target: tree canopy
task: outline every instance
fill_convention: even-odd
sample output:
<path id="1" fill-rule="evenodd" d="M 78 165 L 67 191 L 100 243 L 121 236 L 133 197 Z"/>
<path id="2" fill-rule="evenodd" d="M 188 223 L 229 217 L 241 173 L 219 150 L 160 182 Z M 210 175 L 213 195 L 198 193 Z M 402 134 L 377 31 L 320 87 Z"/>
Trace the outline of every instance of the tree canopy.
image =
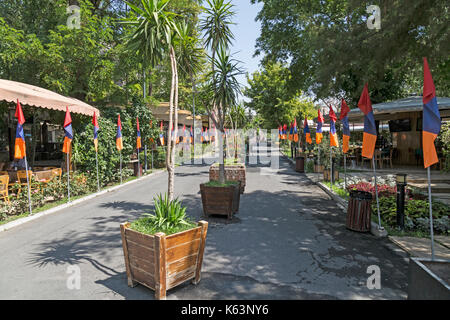
<path id="1" fill-rule="evenodd" d="M 257 17 L 262 25 L 261 34 L 257 41 L 257 55 L 263 55 L 265 61 L 277 61 L 288 63 L 292 74 L 289 86 L 313 93 L 317 98 L 326 98 L 332 96 L 339 98 L 343 97 L 355 108 L 365 82 L 369 83 L 371 98 L 374 103 L 403 97 L 408 94 L 422 92 L 422 57 L 428 57 L 436 85 L 438 95 L 448 96 L 450 92 L 450 59 L 448 55 L 450 43 L 448 30 L 449 12 L 448 2 L 440 0 L 394 1 L 382 0 L 377 2 L 381 10 L 381 30 L 369 29 L 366 22 L 373 13 L 367 13 L 366 8 L 374 1 L 340 0 L 321 1 L 317 0 L 252 0 L 253 3 L 259 2 L 264 4 Z"/>
<path id="2" fill-rule="evenodd" d="M 312 101 L 303 96 L 302 91 L 298 90 L 291 90 L 288 85 L 292 78 L 292 74 L 288 68 L 279 63 L 267 63 L 263 70 L 254 72 L 251 76 L 247 76 L 249 86 L 244 91 L 244 95 L 251 99 L 246 104 L 247 107 L 255 111 L 262 119 L 262 127 L 266 129 L 272 129 L 276 128 L 280 125 L 288 124 L 297 119 L 298 125 L 305 116 L 311 118 L 317 115 Z"/>

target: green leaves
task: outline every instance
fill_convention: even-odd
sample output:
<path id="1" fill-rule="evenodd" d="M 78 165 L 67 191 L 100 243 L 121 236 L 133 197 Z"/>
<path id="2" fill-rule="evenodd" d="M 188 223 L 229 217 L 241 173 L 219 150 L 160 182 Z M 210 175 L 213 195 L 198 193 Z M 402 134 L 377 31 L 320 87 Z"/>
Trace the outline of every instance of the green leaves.
<path id="1" fill-rule="evenodd" d="M 310 119 L 317 116 L 317 112 L 312 101 L 305 98 L 300 90 L 291 90 L 288 83 L 292 76 L 290 70 L 286 67 L 279 63 L 267 63 L 262 71 L 258 71 L 247 77 L 249 85 L 244 91 L 244 95 L 250 98 L 250 102 L 246 102 L 246 106 L 255 111 L 260 115 L 263 120 L 262 126 L 266 129 L 271 129 L 276 128 L 281 124 L 290 124 L 296 117 L 299 127 L 305 115 Z"/>
<path id="2" fill-rule="evenodd" d="M 137 231 L 149 234 L 154 234 L 159 232 L 163 232 L 167 234 L 170 234 L 194 228 L 196 225 L 189 220 L 186 216 L 186 208 L 182 206 L 180 201 L 177 199 L 170 201 L 167 194 L 162 195 L 160 194 L 154 198 L 154 204 L 155 208 L 153 214 L 145 214 L 143 217 L 132 223 L 131 228 Z"/>

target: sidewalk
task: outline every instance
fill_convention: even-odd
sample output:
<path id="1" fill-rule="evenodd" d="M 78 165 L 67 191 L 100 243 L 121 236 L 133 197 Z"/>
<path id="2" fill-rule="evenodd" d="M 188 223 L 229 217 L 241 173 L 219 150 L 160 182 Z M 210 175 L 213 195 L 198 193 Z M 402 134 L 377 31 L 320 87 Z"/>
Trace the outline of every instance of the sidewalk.
<path id="1" fill-rule="evenodd" d="M 389 240 L 406 252 L 410 257 L 431 258 L 431 240 L 426 238 L 392 236 L 388 236 Z M 450 236 L 435 236 L 434 242 L 435 254 L 436 259 L 450 260 Z M 306 173 L 307 177 L 321 187 L 326 189 L 327 194 L 340 204 L 342 207 L 346 208 L 346 201 L 339 197 L 326 186 L 318 183 L 318 173 Z"/>

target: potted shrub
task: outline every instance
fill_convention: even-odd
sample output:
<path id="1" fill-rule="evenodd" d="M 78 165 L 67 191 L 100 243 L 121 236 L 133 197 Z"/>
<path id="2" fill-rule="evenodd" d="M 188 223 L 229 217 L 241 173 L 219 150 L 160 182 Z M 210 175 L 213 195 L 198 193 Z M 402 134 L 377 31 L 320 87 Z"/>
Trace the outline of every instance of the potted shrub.
<path id="1" fill-rule="evenodd" d="M 238 212 L 240 199 L 240 181 L 227 181 L 223 184 L 216 181 L 210 181 L 210 182 L 201 184 L 200 187 L 204 216 L 215 215 L 226 215 L 231 220 L 233 213 Z"/>
<path id="2" fill-rule="evenodd" d="M 207 222 L 201 221 L 196 224 L 186 218 L 186 210 L 177 199 L 170 201 L 166 195 L 155 198 L 155 209 L 153 215 L 145 215 L 141 218 L 131 223 L 127 222 L 120 225 L 127 277 L 129 286 L 133 287 L 139 283 L 155 291 L 155 299 L 165 299 L 166 291 L 180 284 L 192 279 L 194 284 L 199 283 L 201 276 L 201 270 L 208 226 Z"/>
<path id="3" fill-rule="evenodd" d="M 245 190 L 246 182 L 246 167 L 244 163 L 240 163 L 231 159 L 234 161 L 225 161 L 225 167 L 224 165 L 225 173 L 225 181 L 240 181 L 240 193 L 243 194 Z M 209 177 L 210 181 L 219 181 L 219 163 L 214 163 L 216 164 L 211 165 L 209 171 Z"/>
<path id="4" fill-rule="evenodd" d="M 323 170 L 324 181 L 330 181 L 331 175 L 331 171 L 329 167 L 330 166 L 325 166 L 325 168 Z M 339 179 L 339 173 L 336 167 L 333 168 L 334 181 L 338 181 Z"/>

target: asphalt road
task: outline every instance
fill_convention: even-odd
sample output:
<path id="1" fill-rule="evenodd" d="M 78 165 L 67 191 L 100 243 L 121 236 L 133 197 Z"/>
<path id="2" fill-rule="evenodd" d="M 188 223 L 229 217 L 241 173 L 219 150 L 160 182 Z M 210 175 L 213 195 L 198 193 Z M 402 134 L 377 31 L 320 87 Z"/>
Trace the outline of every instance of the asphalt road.
<path id="1" fill-rule="evenodd" d="M 350 231 L 345 228 L 345 215 L 326 194 L 303 175 L 292 170 L 287 161 L 281 160 L 279 172 L 269 175 L 261 174 L 260 166 L 249 167 L 247 171 L 247 188 L 241 198 L 240 211 L 230 222 L 221 217 L 208 218 L 209 226 L 201 281 L 197 286 L 187 283 L 168 291 L 167 299 L 406 299 L 408 262 L 388 248 L 388 240 Z M 152 209 L 153 196 L 166 191 L 167 173 L 161 173 L 78 205 L 0 233 L 0 299 L 154 299 L 154 292 L 142 286 L 129 289 L 127 285 L 119 224 L 136 218 Z M 176 168 L 176 194 L 188 208 L 188 215 L 197 220 L 203 220 L 199 184 L 208 180 L 208 167 L 190 165 Z M 381 289 L 367 289 L 367 268 L 372 265 L 379 266 L 381 274 Z M 79 289 L 68 289 L 67 282 L 71 266 L 79 266 L 81 280 Z"/>

